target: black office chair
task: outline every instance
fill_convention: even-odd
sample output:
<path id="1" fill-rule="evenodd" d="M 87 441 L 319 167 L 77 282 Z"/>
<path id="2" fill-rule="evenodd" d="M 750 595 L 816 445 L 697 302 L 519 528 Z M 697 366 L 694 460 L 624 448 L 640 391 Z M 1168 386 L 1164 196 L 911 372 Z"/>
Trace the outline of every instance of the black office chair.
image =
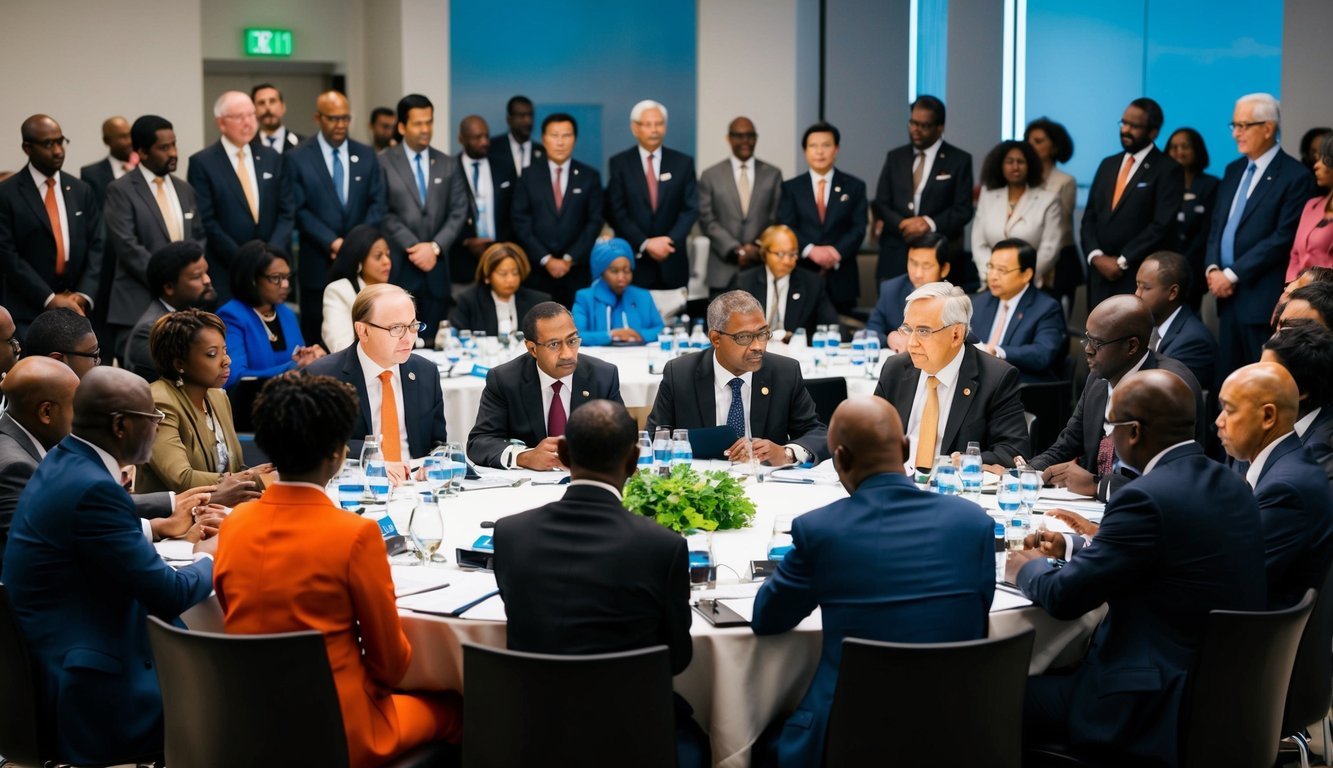
<path id="1" fill-rule="evenodd" d="M 1035 455 L 1042 449 L 1037 448 L 1042 423 L 1040 419 L 1032 413 L 1025 410 L 1024 416 L 1029 438 L 1032 454 Z"/>
<path id="2" fill-rule="evenodd" d="M 842 660 L 830 713 L 825 749 L 825 767 L 885 765 L 925 765 L 939 763 L 940 753 L 965 733 L 966 750 L 978 765 L 1017 768 L 1021 763 L 1022 705 L 1035 632 L 1029 628 L 1014 635 L 967 642 L 920 644 L 892 643 L 845 638 Z"/>
<path id="3" fill-rule="evenodd" d="M 227 392 L 232 408 L 233 426 L 237 433 L 250 433 L 254 431 L 253 418 L 253 404 L 263 385 L 267 382 L 268 378 L 242 377 Z"/>
<path id="4" fill-rule="evenodd" d="M 1302 634 L 1290 677 L 1281 728 L 1284 742 L 1294 742 L 1300 754 L 1302 768 L 1310 768 L 1310 740 L 1306 733 L 1306 727 L 1318 723 L 1322 731 L 1325 754 L 1333 747 L 1333 738 L 1330 734 L 1329 712 L 1333 699 L 1333 654 L 1329 653 L 1333 645 L 1333 568 L 1330 568 L 1317 595 L 1310 617 Z"/>
<path id="5" fill-rule="evenodd" d="M 322 633 L 315 631 L 262 635 L 230 635 L 182 630 L 149 616 L 149 634 L 162 691 L 165 720 L 165 764 L 199 768 L 230 768 L 247 765 L 315 765 L 331 768 L 346 768 L 349 759 L 341 711 Z M 423 768 L 446 763 L 455 749 L 446 745 L 425 745 L 386 764 L 394 768 Z"/>
<path id="6" fill-rule="evenodd" d="M 1033 455 L 1037 455 L 1054 443 L 1073 411 L 1073 392 L 1070 365 L 1067 360 L 1063 365 L 1067 377 L 1059 381 L 1022 383 L 1019 387 L 1020 399 L 1025 410 L 1036 416 L 1040 428 L 1035 431 L 1031 448 Z"/>
<path id="7" fill-rule="evenodd" d="M 670 768 L 676 765 L 673 704 L 668 649 L 661 645 L 627 652 L 580 656 L 546 655 L 505 650 L 464 642 L 463 649 L 466 690 L 466 736 L 463 742 L 463 765 L 469 768 L 514 768 L 537 765 L 566 766 L 635 766 L 639 768 Z"/>
<path id="8" fill-rule="evenodd" d="M 846 379 L 842 377 L 806 379 L 804 383 L 807 391 L 814 402 L 817 415 L 822 424 L 828 424 L 836 407 L 848 398 L 848 388 Z"/>
<path id="9" fill-rule="evenodd" d="M 32 665 L 7 588 L 0 584 L 0 756 L 0 765 L 43 766 L 45 761 L 38 715 L 38 706 Z"/>

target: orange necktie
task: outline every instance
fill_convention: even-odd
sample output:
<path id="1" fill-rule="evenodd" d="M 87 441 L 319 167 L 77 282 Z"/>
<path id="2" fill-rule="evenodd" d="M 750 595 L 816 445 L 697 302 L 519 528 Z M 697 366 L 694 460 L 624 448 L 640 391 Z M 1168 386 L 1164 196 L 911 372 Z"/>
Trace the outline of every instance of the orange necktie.
<path id="1" fill-rule="evenodd" d="M 66 252 L 57 199 L 55 190 L 56 182 L 54 178 L 46 179 L 45 207 L 51 224 L 56 250 L 55 267 L 54 271 L 56 275 L 63 275 L 66 262 Z"/>
<path id="2" fill-rule="evenodd" d="M 1134 161 L 1134 155 L 1126 155 L 1126 157 L 1117 179 L 1113 194 L 1112 207 L 1113 211 L 1118 206 L 1132 172 Z"/>
<path id="3" fill-rule="evenodd" d="M 817 212 L 820 223 L 824 223 L 826 212 L 825 195 L 827 179 L 819 179 L 817 184 L 816 201 Z"/>
<path id="4" fill-rule="evenodd" d="M 398 411 L 392 383 L 392 371 L 386 370 L 378 374 L 382 384 L 381 403 L 381 437 L 382 451 L 387 462 L 402 462 L 401 439 L 399 431 Z"/>
<path id="5" fill-rule="evenodd" d="M 940 382 L 936 376 L 930 375 L 927 379 L 927 397 L 922 412 L 917 441 L 915 466 L 929 470 L 933 466 L 935 455 L 935 445 L 938 428 L 939 412 L 939 402 L 937 388 Z"/>

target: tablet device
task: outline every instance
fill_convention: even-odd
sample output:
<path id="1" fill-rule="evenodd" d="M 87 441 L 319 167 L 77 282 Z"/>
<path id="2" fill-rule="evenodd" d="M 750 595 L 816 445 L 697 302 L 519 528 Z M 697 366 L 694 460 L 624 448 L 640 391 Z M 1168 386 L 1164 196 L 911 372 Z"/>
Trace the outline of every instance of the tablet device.
<path id="1" fill-rule="evenodd" d="M 734 430 L 728 426 L 720 426 L 691 429 L 687 431 L 694 459 L 722 459 L 726 458 L 723 453 L 737 442 Z"/>

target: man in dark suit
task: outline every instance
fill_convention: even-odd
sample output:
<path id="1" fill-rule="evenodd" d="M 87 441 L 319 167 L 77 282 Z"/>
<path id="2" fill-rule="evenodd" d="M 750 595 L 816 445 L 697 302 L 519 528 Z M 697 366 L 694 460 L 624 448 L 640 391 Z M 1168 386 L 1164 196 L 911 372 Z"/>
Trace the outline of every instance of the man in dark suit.
<path id="1" fill-rule="evenodd" d="M 123 356 L 123 367 L 151 382 L 156 381 L 160 375 L 153 361 L 149 344 L 150 334 L 157 320 L 168 313 L 191 308 L 207 309 L 213 307 L 217 299 L 202 246 L 194 241 L 181 241 L 163 247 L 152 255 L 146 271 L 147 281 L 154 300 L 144 312 L 131 330 Z"/>
<path id="2" fill-rule="evenodd" d="M 534 125 L 534 107 L 531 100 L 521 95 L 515 95 L 509 99 L 506 105 L 506 121 L 508 132 L 491 137 L 489 152 L 493 172 L 500 180 L 513 182 L 520 178 L 530 165 L 544 158 L 544 148 L 542 143 L 533 142 L 531 133 Z"/>
<path id="3" fill-rule="evenodd" d="M 651 290 L 682 289 L 687 286 L 691 269 L 688 247 L 689 232 L 698 216 L 696 177 L 693 157 L 662 146 L 667 129 L 668 110 L 658 102 L 646 100 L 637 103 L 630 112 L 631 131 L 637 142 L 636 146 L 610 157 L 606 195 L 606 218 L 616 235 L 631 243 L 639 263 L 634 271 L 633 284 Z"/>
<path id="4" fill-rule="evenodd" d="M 594 357 L 578 355 L 579 336 L 569 309 L 548 300 L 528 311 L 522 320 L 527 354 L 492 369 L 487 375 L 475 424 L 468 437 L 467 454 L 475 464 L 506 469 L 521 468 L 544 470 L 564 467 L 556 449 L 572 411 L 594 400 L 607 400 L 622 403 L 617 367 Z M 522 446 L 511 445 L 512 440 L 522 441 Z"/>
<path id="5" fill-rule="evenodd" d="M 1220 350 L 1217 376 L 1219 380 L 1240 366 L 1259 360 L 1264 341 L 1268 338 L 1271 313 L 1281 293 L 1295 235 L 1304 205 L 1317 192 L 1310 170 L 1282 151 L 1277 141 L 1280 124 L 1279 102 L 1269 94 L 1250 94 L 1237 101 L 1231 126 L 1242 157 L 1229 164 L 1218 188 L 1216 213 L 1213 217 L 1205 255 L 1207 288 L 1218 300 Z"/>
<path id="6" fill-rule="evenodd" d="M 1037 259 L 1036 249 L 1022 239 L 1007 239 L 994 244 L 986 277 L 988 290 L 971 296 L 973 304 L 972 330 L 982 350 L 1008 362 L 1019 370 L 1021 382 L 1056 381 L 1061 378 L 1063 360 L 1068 353 L 1067 327 L 1062 308 L 1058 301 L 1032 285 Z"/>
<path id="7" fill-rule="evenodd" d="M 828 458 L 825 425 L 820 422 L 796 361 L 782 355 L 767 355 L 765 351 L 771 334 L 761 306 L 748 292 L 737 290 L 722 294 L 710 302 L 707 315 L 711 348 L 668 361 L 648 420 L 649 430 L 668 425 L 676 429 L 694 429 L 725 425 L 732 428 L 738 439 L 723 454 L 733 462 L 748 461 L 752 452 L 755 460 L 773 465 L 816 463 Z M 746 435 L 754 439 L 752 448 L 747 447 Z"/>
<path id="8" fill-rule="evenodd" d="M 761 233 L 776 221 L 781 194 L 782 177 L 779 169 L 754 157 L 757 134 L 754 124 L 746 117 L 737 117 L 729 124 L 727 136 L 733 155 L 700 173 L 698 187 L 700 229 L 709 239 L 710 252 L 707 279 L 710 292 L 715 295 L 727 290 L 738 271 L 761 264 L 763 260 L 757 241 Z"/>
<path id="9" fill-rule="evenodd" d="M 984 463 L 1013 467 L 1015 457 L 1025 454 L 1030 442 L 1018 389 L 1019 373 L 1013 366 L 966 343 L 973 305 L 961 288 L 943 282 L 924 285 L 907 297 L 904 326 L 911 329 L 906 352 L 886 359 L 874 394 L 894 404 L 912 442 L 908 457 L 919 470 L 929 473 L 937 456 L 965 451 L 969 442 L 979 442 Z"/>
<path id="10" fill-rule="evenodd" d="M 1149 350 L 1178 361 L 1189 367 L 1201 387 L 1212 387 L 1218 351 L 1216 339 L 1186 303 L 1190 294 L 1190 266 L 1185 256 L 1171 251 L 1159 251 L 1146 258 L 1137 272 L 1135 293 L 1145 304 L 1153 316 L 1154 327 L 1149 342 Z"/>
<path id="11" fill-rule="evenodd" d="M 348 138 L 351 115 L 350 106 L 345 96 L 335 91 L 327 91 L 317 98 L 315 120 L 320 129 L 314 139 L 294 148 L 283 159 L 284 185 L 290 188 L 300 242 L 299 275 L 299 297 L 302 336 L 306 339 L 320 339 L 322 334 L 323 295 L 329 269 L 348 231 L 361 224 L 378 225 L 384 217 L 386 208 L 384 179 L 378 160 L 369 146 Z"/>
<path id="12" fill-rule="evenodd" d="M 1308 455 L 1294 429 L 1298 411 L 1299 390 L 1292 376 L 1281 364 L 1260 362 L 1239 368 L 1225 379 L 1218 396 L 1221 410 L 1216 422 L 1223 447 L 1235 461 L 1235 468 L 1253 489 L 1259 509 L 1265 547 L 1269 610 L 1286 608 L 1298 602 L 1308 589 L 1321 587 L 1333 553 L 1333 499 L 1324 470 Z"/>
<path id="13" fill-rule="evenodd" d="M 788 226 L 779 224 L 765 229 L 760 238 L 761 265 L 742 270 L 732 281 L 732 287 L 748 292 L 759 302 L 772 331 L 780 341 L 787 342 L 796 330 L 803 329 L 811 339 L 819 326 L 839 323 L 837 312 L 828 297 L 823 283 L 819 276 L 808 270 L 797 269 L 799 254 L 797 236 Z"/>
<path id="14" fill-rule="evenodd" d="M 416 296 L 418 316 L 432 332 L 447 315 L 451 302 L 451 287 L 447 254 L 462 233 L 469 211 L 468 183 L 459 164 L 448 155 L 430 147 L 433 130 L 433 105 L 424 95 L 411 94 L 398 101 L 398 129 L 403 137 L 402 145 L 381 154 L 387 200 L 383 230 L 393 252 L 393 268 L 390 280 Z"/>
<path id="15" fill-rule="evenodd" d="M 1089 262 L 1088 305 L 1093 308 L 1108 296 L 1134 292 L 1137 269 L 1148 254 L 1170 246 L 1176 214 L 1180 207 L 1184 189 L 1183 171 L 1177 163 L 1158 150 L 1154 143 L 1164 120 L 1160 106 L 1150 98 L 1137 98 L 1127 106 L 1119 123 L 1120 139 L 1124 151 L 1105 158 L 1099 166 L 1090 188 L 1081 227 L 1081 244 Z"/>
<path id="16" fill-rule="evenodd" d="M 507 242 L 513 239 L 510 217 L 511 204 L 516 179 L 500 178 L 490 160 L 488 126 L 481 116 L 471 115 L 461 120 L 458 138 L 463 151 L 457 156 L 458 171 L 467 182 L 468 202 L 468 213 L 459 237 L 455 240 L 449 256 L 449 270 L 455 291 L 475 283 L 479 258 L 486 249 L 496 242 Z"/>
<path id="17" fill-rule="evenodd" d="M 864 182 L 835 168 L 841 132 L 831 124 L 819 122 L 806 129 L 802 141 L 809 172 L 783 182 L 777 221 L 792 228 L 797 233 L 801 255 L 800 266 L 823 275 L 830 299 L 839 312 L 847 312 L 855 306 L 860 291 L 857 257 L 865 233 L 866 215 L 866 199 Z"/>
<path id="18" fill-rule="evenodd" d="M 942 282 L 951 272 L 946 238 L 937 232 L 929 232 L 911 240 L 907 245 L 907 273 L 884 281 L 879 284 L 879 295 L 866 326 L 867 331 L 872 331 L 878 335 L 881 345 L 895 353 L 906 352 L 908 338 L 899 331 L 903 321 L 907 296 L 916 289 L 929 283 Z"/>
<path id="19" fill-rule="evenodd" d="M 1148 370 L 1127 377 L 1115 391 L 1110 412 L 1116 453 L 1145 472 L 1111 499 L 1095 538 L 1064 563 L 1066 544 L 1057 533 L 1049 545 L 1009 554 L 1007 578 L 1057 619 L 1072 620 L 1106 602 L 1109 611 L 1095 632 L 1086 659 L 1073 674 L 1029 677 L 1024 708 L 1025 741 L 1065 743 L 1080 755 L 1108 765 L 1176 765 L 1180 752 L 1181 706 L 1212 609 L 1263 611 L 1265 604 L 1263 538 L 1258 508 L 1241 478 L 1207 457 L 1192 438 L 1197 430 L 1190 404 L 1193 393 L 1179 377 L 1163 370 Z"/>
<path id="20" fill-rule="evenodd" d="M 259 130 L 251 141 L 255 148 L 264 147 L 271 149 L 280 155 L 284 155 L 287 149 L 297 147 L 305 138 L 286 128 L 283 122 L 286 110 L 285 101 L 281 92 L 275 85 L 263 83 L 252 87 L 250 97 L 255 107 L 259 126 Z"/>
<path id="21" fill-rule="evenodd" d="M 381 106 L 373 109 L 370 116 L 369 125 L 372 141 L 371 145 L 376 153 L 398 144 L 396 136 L 396 115 L 393 109 Z"/>
<path id="22" fill-rule="evenodd" d="M 0 305 L 0 380 L 2 380 L 18 359 L 22 349 L 21 339 L 17 335 L 16 327 L 11 315 L 4 307 Z M 3 410 L 3 401 L 0 401 L 0 410 Z"/>
<path id="23" fill-rule="evenodd" d="M 1204 438 L 1204 406 L 1199 385 L 1187 367 L 1177 361 L 1159 356 L 1147 348 L 1153 322 L 1151 314 L 1141 300 L 1131 295 L 1119 295 L 1107 299 L 1089 314 L 1083 345 L 1090 373 L 1074 412 L 1053 445 L 1027 462 L 1035 469 L 1042 470 L 1045 482 L 1068 487 L 1070 491 L 1105 501 L 1130 479 L 1121 469 L 1126 459 L 1117 456 L 1106 416 L 1109 400 L 1124 377 L 1141 370 L 1163 369 L 1179 376 L 1194 394 L 1194 422 L 1199 432 L 1194 436 L 1201 444 Z M 1137 475 L 1142 466 L 1127 464 Z"/>
<path id="24" fill-rule="evenodd" d="M 876 398 L 857 398 L 839 404 L 829 424 L 828 440 L 838 478 L 851 496 L 802 515 L 792 522 L 793 549 L 780 561 L 776 573 L 763 584 L 755 600 L 752 628 L 757 635 L 787 632 L 818 607 L 822 612 L 824 633 L 820 663 L 810 687 L 774 745 L 777 765 L 819 765 L 845 636 L 902 643 L 956 642 L 984 638 L 995 587 L 994 522 L 974 504 L 917 490 L 903 471 L 909 447 L 894 406 Z M 933 574 L 927 581 L 920 578 L 921 572 Z M 765 764 L 761 753 L 755 764 Z"/>
<path id="25" fill-rule="evenodd" d="M 363 288 L 353 306 L 352 318 L 357 341 L 348 348 L 319 359 L 305 368 L 311 374 L 328 375 L 355 386 L 359 397 L 360 416 L 352 432 L 353 436 L 379 435 L 383 453 L 391 472 L 401 473 L 409 460 L 425 456 L 437 445 L 447 441 L 443 399 L 437 367 L 425 358 L 411 354 L 416 340 L 424 325 L 416 318 L 413 298 L 399 287 L 391 284 L 378 284 Z M 363 442 L 360 438 L 351 440 L 351 453 L 359 456 Z"/>
<path id="26" fill-rule="evenodd" d="M 590 283 L 589 254 L 603 226 L 603 197 L 598 170 L 572 159 L 578 128 L 574 117 L 565 113 L 554 113 L 544 119 L 542 125 L 542 145 L 545 150 L 544 161 L 532 164 L 517 183 L 513 202 L 512 223 L 516 239 L 528 255 L 532 270 L 526 282 L 529 288 L 546 293 L 563 306 L 572 306 L 575 294 Z"/>
<path id="27" fill-rule="evenodd" d="M 267 147 L 251 147 L 257 128 L 254 105 L 245 93 L 228 90 L 214 104 L 214 117 L 221 136 L 217 142 L 191 156 L 187 178 L 196 195 L 202 225 L 207 235 L 209 271 L 217 286 L 219 303 L 225 303 L 230 297 L 230 271 L 240 246 L 252 240 L 261 240 L 286 253 L 290 250 L 294 214 L 290 189 L 280 183 L 281 155 Z"/>
<path id="28" fill-rule="evenodd" d="M 100 161 L 84 166 L 80 169 L 80 180 L 92 187 L 99 210 L 105 207 L 106 191 L 111 182 L 122 177 L 137 166 L 139 159 L 132 146 L 129 121 L 123 117 L 115 116 L 104 121 L 102 125 L 102 141 L 108 148 L 108 156 Z"/>
<path id="29" fill-rule="evenodd" d="M 509 649 L 527 652 L 568 655 L 609 653 L 662 645 L 668 647 L 672 674 L 684 672 L 692 658 L 688 560 L 684 538 L 623 508 L 621 489 L 638 466 L 637 426 L 622 405 L 596 399 L 571 414 L 558 447 L 561 463 L 571 468 L 571 482 L 561 501 L 497 520 L 495 527 L 495 577 L 508 616 L 507 639 Z M 709 763 L 708 739 L 691 719 L 689 705 L 675 695 L 678 766 L 701 766 Z"/>
<path id="30" fill-rule="evenodd" d="M 1311 458 L 1322 466 L 1333 490 L 1333 406 L 1333 359 L 1333 333 L 1322 325 L 1311 323 L 1286 328 L 1273 335 L 1265 344 L 1261 360 L 1280 364 L 1290 372 L 1298 387 L 1299 397 L 1297 419 L 1293 427 Z"/>
<path id="31" fill-rule="evenodd" d="M 36 315 L 48 308 L 64 307 L 90 315 L 102 265 L 103 238 L 102 219 L 92 188 L 62 171 L 67 141 L 58 123 L 47 115 L 33 115 L 22 124 L 22 148 L 30 162 L 16 174 L 0 184 L 0 273 L 0 300 L 10 311 L 21 334 Z"/>
<path id="32" fill-rule="evenodd" d="M 176 137 L 171 123 L 155 114 L 137 118 L 131 129 L 132 142 L 140 158 L 138 173 L 129 173 L 108 186 L 105 216 L 107 247 L 115 253 L 117 265 L 107 323 L 113 351 L 123 349 L 125 337 L 152 300 L 146 281 L 146 268 L 153 252 L 172 242 L 189 239 L 205 244 L 205 234 L 199 218 L 195 195 L 189 184 L 173 175 L 177 165 Z"/>
<path id="33" fill-rule="evenodd" d="M 50 730 L 57 759 L 76 764 L 143 762 L 161 758 L 164 738 L 161 695 L 147 636 L 147 615 L 171 618 L 210 596 L 216 537 L 195 543 L 196 562 L 177 569 L 165 564 L 145 537 L 130 496 L 120 484 L 119 467 L 148 461 L 159 421 L 148 383 L 128 372 L 102 366 L 86 375 L 74 395 L 74 433 L 57 444 L 39 465 L 19 500 L 0 576 L 9 591 L 36 672 L 39 722 Z"/>
<path id="34" fill-rule="evenodd" d="M 943 141 L 946 113 L 944 102 L 934 96 L 922 95 L 912 103 L 908 126 L 910 143 L 888 151 L 878 182 L 873 208 L 880 248 L 876 279 L 880 282 L 906 273 L 907 241 L 930 232 L 940 233 L 948 240 L 956 281 L 970 293 L 979 284 L 974 267 L 964 252 L 962 232 L 975 213 L 972 199 L 973 179 L 972 159 L 970 154 Z"/>

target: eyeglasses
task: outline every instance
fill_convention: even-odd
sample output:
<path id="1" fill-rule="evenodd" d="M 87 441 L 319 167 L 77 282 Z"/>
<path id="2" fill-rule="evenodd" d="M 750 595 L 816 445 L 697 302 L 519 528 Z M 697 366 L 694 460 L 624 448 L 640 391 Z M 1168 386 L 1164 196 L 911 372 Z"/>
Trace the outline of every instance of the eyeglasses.
<path id="1" fill-rule="evenodd" d="M 1010 273 L 1023 271 L 1022 267 L 1005 268 L 987 261 L 985 268 L 987 272 L 993 272 L 1000 275 L 1006 275 Z"/>
<path id="2" fill-rule="evenodd" d="M 63 350 L 58 350 L 60 354 L 77 356 L 91 359 L 94 365 L 101 365 L 100 348 L 90 352 L 76 351 L 71 350 L 67 351 Z"/>
<path id="3" fill-rule="evenodd" d="M 292 273 L 284 273 L 282 274 L 267 274 L 260 277 L 272 285 L 277 286 L 286 283 L 290 283 L 292 278 Z"/>
<path id="4" fill-rule="evenodd" d="M 568 347 L 571 351 L 576 350 L 580 347 L 582 341 L 581 337 L 574 336 L 563 340 L 557 339 L 546 342 L 531 342 L 536 346 L 541 347 L 553 353 L 558 353 L 562 346 Z"/>
<path id="5" fill-rule="evenodd" d="M 925 122 L 914 120 L 908 120 L 908 127 L 920 130 L 927 130 L 934 127 L 940 124 L 934 121 L 930 122 Z"/>
<path id="6" fill-rule="evenodd" d="M 256 114 L 253 110 L 252 112 L 226 114 L 221 117 L 225 120 L 239 120 L 241 121 L 256 118 Z"/>
<path id="7" fill-rule="evenodd" d="M 1256 126 L 1264 125 L 1267 121 L 1250 121 L 1246 122 L 1231 122 L 1227 124 L 1228 128 L 1234 133 L 1238 132 L 1242 132 Z"/>
<path id="8" fill-rule="evenodd" d="M 911 336 L 915 336 L 920 341 L 924 341 L 934 334 L 952 327 L 952 325 L 947 324 L 938 328 L 932 329 L 924 326 L 918 327 L 914 327 L 904 324 L 897 329 L 900 334 Z"/>
<path id="9" fill-rule="evenodd" d="M 112 415 L 131 416 L 138 416 L 148 419 L 155 424 L 160 424 L 165 418 L 166 414 L 156 408 L 154 412 L 144 412 L 132 410 L 124 410 L 113 412 Z"/>
<path id="10" fill-rule="evenodd" d="M 1085 333 L 1081 342 L 1086 350 L 1090 350 L 1095 356 L 1103 347 L 1136 338 L 1133 336 L 1126 336 L 1110 340 L 1101 340 Z"/>
<path id="11" fill-rule="evenodd" d="M 1141 427 L 1141 422 L 1137 419 L 1129 419 L 1121 421 L 1113 421 L 1109 420 L 1103 422 L 1106 427 L 1113 428 L 1132 425 L 1136 425 Z"/>
<path id="12" fill-rule="evenodd" d="M 32 146 L 40 147 L 46 150 L 51 150 L 56 146 L 68 146 L 71 141 L 67 138 L 62 136 L 57 138 L 42 140 L 30 140 L 23 142 Z"/>
<path id="13" fill-rule="evenodd" d="M 345 115 L 326 115 L 322 113 L 318 113 L 321 118 L 329 122 L 336 124 L 350 124 L 353 118 L 351 114 Z"/>
<path id="14" fill-rule="evenodd" d="M 407 333 L 419 334 L 426 329 L 426 323 L 419 321 L 415 321 L 405 324 L 398 324 L 386 327 L 367 321 L 362 321 L 367 325 L 385 331 L 395 338 L 403 338 Z"/>
<path id="15" fill-rule="evenodd" d="M 22 346 L 20 341 L 16 336 L 12 336 L 8 339 L 4 340 L 4 343 L 10 346 L 14 354 L 17 356 L 21 355 L 22 351 Z"/>
<path id="16" fill-rule="evenodd" d="M 1133 123 L 1122 119 L 1117 122 L 1117 125 L 1122 128 L 1127 128 L 1133 130 L 1143 130 L 1149 127 L 1145 124 L 1137 123 Z"/>
<path id="17" fill-rule="evenodd" d="M 729 131 L 728 134 L 730 138 L 738 140 L 753 140 L 757 139 L 757 132 L 752 131 L 748 132 L 741 132 Z"/>
<path id="18" fill-rule="evenodd" d="M 768 254 L 784 260 L 793 260 L 799 257 L 799 251 L 786 251 L 766 250 L 767 255 Z"/>
<path id="19" fill-rule="evenodd" d="M 723 331 L 716 331 L 721 335 L 729 337 L 738 345 L 744 347 L 748 347 L 756 340 L 766 342 L 770 340 L 772 336 L 772 331 L 766 328 L 756 332 L 748 332 L 730 333 Z"/>

